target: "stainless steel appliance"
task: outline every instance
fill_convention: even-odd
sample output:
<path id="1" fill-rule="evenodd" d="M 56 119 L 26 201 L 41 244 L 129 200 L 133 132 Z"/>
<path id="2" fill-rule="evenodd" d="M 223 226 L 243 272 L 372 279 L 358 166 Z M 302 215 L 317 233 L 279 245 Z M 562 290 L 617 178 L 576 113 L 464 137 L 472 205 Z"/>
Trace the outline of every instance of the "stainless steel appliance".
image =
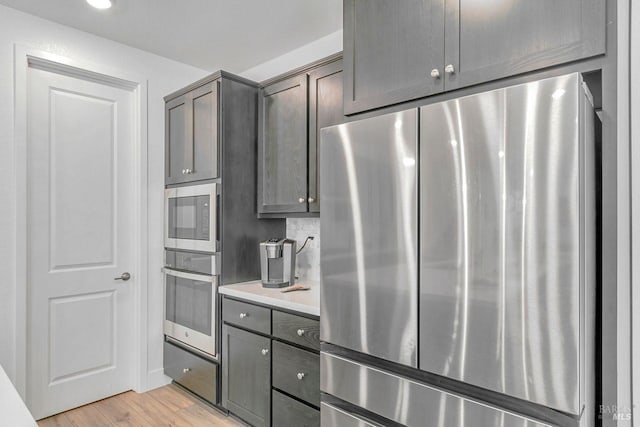
<path id="1" fill-rule="evenodd" d="M 165 189 L 165 247 L 169 248 L 199 251 L 216 252 L 219 246 L 218 217 L 219 196 L 218 184 L 213 183 L 181 187 L 169 188 Z"/>
<path id="2" fill-rule="evenodd" d="M 216 340 L 217 336 L 217 322 L 219 258 L 217 254 L 203 254 L 172 250 L 165 250 L 165 279 L 164 292 L 165 298 L 164 333 L 175 340 L 201 351 L 214 358 L 218 358 L 219 351 Z"/>
<path id="3" fill-rule="evenodd" d="M 321 341 L 321 388 L 324 393 L 323 426 L 348 425 L 331 420 L 353 417 L 362 425 L 457 426 L 590 426 L 594 424 L 595 284 L 595 118 L 591 97 L 579 73 L 511 87 L 324 129 L 321 144 L 321 241 Z"/>
<path id="4" fill-rule="evenodd" d="M 290 286 L 294 285 L 295 280 L 296 240 L 273 238 L 260 243 L 261 278 L 263 287 L 272 288 L 277 288 Z"/>

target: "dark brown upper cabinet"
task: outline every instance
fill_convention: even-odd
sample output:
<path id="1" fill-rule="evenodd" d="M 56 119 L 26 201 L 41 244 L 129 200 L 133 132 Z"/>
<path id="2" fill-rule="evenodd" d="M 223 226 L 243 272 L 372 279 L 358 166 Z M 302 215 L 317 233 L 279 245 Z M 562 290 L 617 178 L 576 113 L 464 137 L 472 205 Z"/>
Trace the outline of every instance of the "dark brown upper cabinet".
<path id="1" fill-rule="evenodd" d="M 270 216 L 297 216 L 318 213 L 320 209 L 319 188 L 319 152 L 320 128 L 344 123 L 342 84 L 342 62 L 339 56 L 334 56 L 294 71 L 264 83 L 260 100 L 260 112 L 258 160 L 258 213 Z"/>
<path id="2" fill-rule="evenodd" d="M 322 128 L 341 124 L 345 122 L 343 110 L 343 68 L 342 59 L 320 67 L 309 72 L 309 100 L 308 175 L 309 179 L 308 190 L 308 205 L 309 212 L 320 212 L 320 178 L 319 174 L 320 168 L 320 132 Z"/>
<path id="3" fill-rule="evenodd" d="M 380 0 L 344 0 L 344 99 L 345 115 L 426 96 L 443 91 L 442 66 L 444 58 L 444 0 L 404 0 L 400 1 Z"/>
<path id="4" fill-rule="evenodd" d="M 344 53 L 345 81 L 344 102 L 345 114 L 352 114 L 424 97 L 437 93 L 507 77 L 605 53 L 606 12 L 604 0 L 502 0 L 489 2 L 474 0 L 404 0 L 400 2 L 385 0 L 344 0 Z"/>
<path id="5" fill-rule="evenodd" d="M 196 88 L 187 93 L 166 102 L 165 109 L 166 142 L 165 147 L 165 184 L 177 184 L 218 178 L 218 107 L 219 79 Z"/>

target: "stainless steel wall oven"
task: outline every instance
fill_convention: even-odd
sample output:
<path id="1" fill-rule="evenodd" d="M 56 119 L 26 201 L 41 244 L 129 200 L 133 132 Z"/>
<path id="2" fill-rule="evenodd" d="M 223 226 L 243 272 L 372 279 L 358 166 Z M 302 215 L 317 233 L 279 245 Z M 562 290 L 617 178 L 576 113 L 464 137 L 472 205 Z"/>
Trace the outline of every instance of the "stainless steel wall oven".
<path id="1" fill-rule="evenodd" d="M 165 304 L 164 311 L 164 333 L 171 338 L 208 354 L 217 360 L 219 351 L 216 344 L 218 291 L 217 293 L 219 267 L 218 254 L 204 254 L 173 250 L 165 250 L 164 285 Z"/>

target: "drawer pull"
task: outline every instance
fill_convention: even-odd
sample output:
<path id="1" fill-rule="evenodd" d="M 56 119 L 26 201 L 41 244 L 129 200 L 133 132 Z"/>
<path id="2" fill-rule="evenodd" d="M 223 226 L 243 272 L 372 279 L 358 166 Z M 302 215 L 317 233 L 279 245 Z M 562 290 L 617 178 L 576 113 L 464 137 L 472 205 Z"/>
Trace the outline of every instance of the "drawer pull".
<path id="1" fill-rule="evenodd" d="M 248 313 L 240 313 L 239 317 L 242 319 L 246 318 L 247 316 L 248 318 Z"/>
<path id="2" fill-rule="evenodd" d="M 262 355 L 266 355 L 265 356 L 269 353 L 269 350 L 267 349 L 262 349 L 261 351 Z"/>
<path id="3" fill-rule="evenodd" d="M 187 373 L 191 371 L 191 368 L 183 368 L 182 372 L 185 373 Z"/>
<path id="4" fill-rule="evenodd" d="M 305 378 L 305 373 L 297 373 L 297 379 L 299 380 L 303 380 L 304 376 Z"/>
<path id="5" fill-rule="evenodd" d="M 305 334 L 305 330 L 303 329 L 298 329 L 297 331 L 297 335 L 301 337 Z"/>

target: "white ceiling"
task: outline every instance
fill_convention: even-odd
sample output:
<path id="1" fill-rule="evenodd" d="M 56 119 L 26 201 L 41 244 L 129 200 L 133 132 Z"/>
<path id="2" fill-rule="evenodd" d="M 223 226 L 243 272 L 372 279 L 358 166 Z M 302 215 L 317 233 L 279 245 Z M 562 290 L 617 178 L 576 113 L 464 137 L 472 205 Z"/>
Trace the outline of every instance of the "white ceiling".
<path id="1" fill-rule="evenodd" d="M 85 0 L 0 0 L 0 4 L 113 40 L 209 71 L 214 71 L 220 68 L 233 72 L 240 72 L 334 32 L 342 29 L 342 0 L 114 0 L 114 5 L 110 10 L 101 11 L 90 7 Z"/>

